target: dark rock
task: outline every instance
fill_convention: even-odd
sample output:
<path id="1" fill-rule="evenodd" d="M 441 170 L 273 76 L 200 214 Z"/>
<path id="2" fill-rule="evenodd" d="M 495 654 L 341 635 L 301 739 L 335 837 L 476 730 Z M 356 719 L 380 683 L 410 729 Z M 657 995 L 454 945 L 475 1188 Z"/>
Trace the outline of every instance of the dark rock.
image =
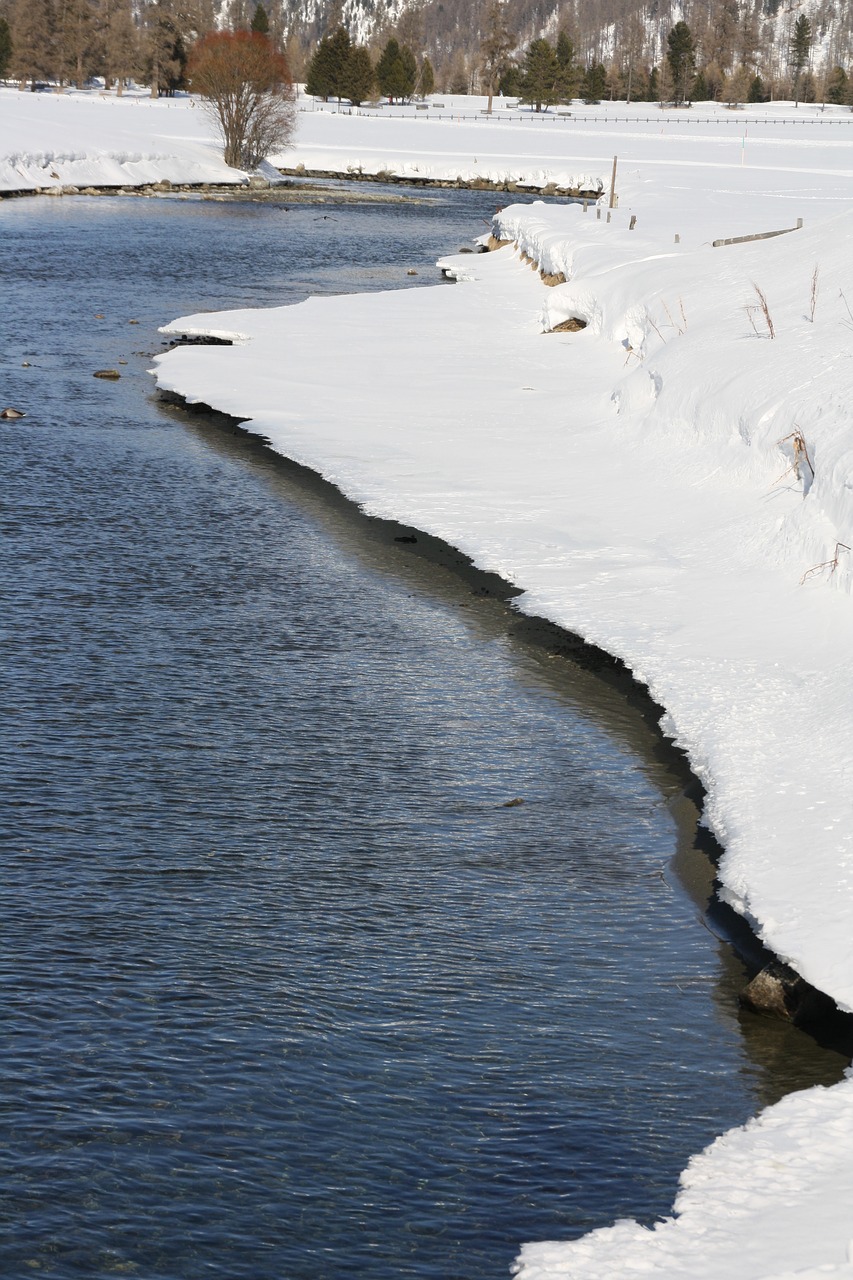
<path id="1" fill-rule="evenodd" d="M 97 378 L 108 380 L 118 380 L 121 376 L 118 370 L 112 369 L 103 369 L 94 372 L 93 376 Z"/>
<path id="2" fill-rule="evenodd" d="M 825 1021 L 836 1013 L 836 1006 L 830 998 L 807 982 L 791 967 L 778 960 L 773 960 L 760 971 L 740 994 L 740 1003 L 753 1011 L 791 1022 L 799 1026 L 806 1026 Z"/>

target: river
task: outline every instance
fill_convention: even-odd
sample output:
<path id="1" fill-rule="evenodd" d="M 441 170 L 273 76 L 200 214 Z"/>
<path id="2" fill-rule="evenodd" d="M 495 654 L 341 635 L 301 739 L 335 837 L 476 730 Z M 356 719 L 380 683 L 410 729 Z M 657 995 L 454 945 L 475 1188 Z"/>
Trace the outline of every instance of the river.
<path id="1" fill-rule="evenodd" d="M 399 543 L 394 528 L 366 520 L 316 480 L 218 424 L 158 402 L 149 371 L 161 324 L 184 312 L 295 301 L 307 294 L 421 285 L 436 280 L 434 260 L 483 231 L 495 195 L 446 191 L 434 198 L 345 205 L 131 198 L 25 199 L 0 203 L 2 397 L 28 417 L 3 425 L 2 698 L 0 858 L 5 1046 L 0 1093 L 7 1142 L 0 1265 L 4 1275 L 273 1278 L 388 1277 L 482 1280 L 505 1276 L 523 1240 L 570 1237 L 628 1214 L 650 1222 L 670 1209 L 678 1174 L 693 1151 L 797 1085 L 838 1080 L 845 1062 L 795 1031 L 737 1011 L 742 965 L 706 926 L 700 890 L 688 893 L 672 862 L 698 883 L 710 875 L 678 816 L 683 773 L 635 704 L 514 624 L 506 602 Z M 113 383 L 92 378 L 104 366 L 122 373 Z"/>

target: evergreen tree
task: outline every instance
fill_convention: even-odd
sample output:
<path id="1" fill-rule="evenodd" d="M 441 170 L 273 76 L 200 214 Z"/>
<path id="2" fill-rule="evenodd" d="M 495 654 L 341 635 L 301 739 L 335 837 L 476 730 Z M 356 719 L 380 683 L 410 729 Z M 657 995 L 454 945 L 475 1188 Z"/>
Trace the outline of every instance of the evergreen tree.
<path id="1" fill-rule="evenodd" d="M 679 21 L 671 30 L 667 38 L 667 52 L 666 59 L 672 78 L 673 97 L 677 105 L 683 103 L 689 96 L 695 74 L 695 54 L 693 37 L 687 22 Z"/>
<path id="2" fill-rule="evenodd" d="M 392 37 L 388 41 L 381 55 L 376 68 L 376 77 L 380 91 L 390 102 L 410 96 L 414 91 L 417 78 L 417 65 L 413 52 L 406 46 L 400 47 L 398 41 Z"/>
<path id="3" fill-rule="evenodd" d="M 522 92 L 522 73 L 521 69 L 517 64 L 513 62 L 505 70 L 500 79 L 498 87 L 500 93 L 505 96 L 512 97 L 520 97 Z"/>
<path id="4" fill-rule="evenodd" d="M 320 41 L 308 65 L 305 86 L 306 93 L 313 97 L 320 98 L 327 102 L 334 92 L 334 72 L 332 66 L 332 55 L 330 49 L 330 41 L 328 36 L 324 36 Z"/>
<path id="5" fill-rule="evenodd" d="M 256 5 L 253 17 L 250 26 L 252 31 L 262 35 L 268 36 L 270 32 L 270 26 L 268 14 L 263 4 L 259 2 Z"/>
<path id="6" fill-rule="evenodd" d="M 760 76 L 756 74 L 751 80 L 747 97 L 748 103 L 752 104 L 763 103 L 766 99 L 766 93 L 764 84 Z"/>
<path id="7" fill-rule="evenodd" d="M 329 44 L 331 56 L 333 87 L 332 91 L 339 100 L 346 95 L 343 88 L 347 65 L 352 51 L 352 45 L 348 31 L 343 25 L 339 25 L 333 32 Z"/>
<path id="8" fill-rule="evenodd" d="M 358 106 L 372 94 L 375 82 L 375 73 L 368 50 L 362 46 L 353 46 L 346 61 L 341 82 L 342 95 L 348 99 L 353 105 Z"/>
<path id="9" fill-rule="evenodd" d="M 11 35 L 9 25 L 5 18 L 0 18 L 0 79 L 5 79 L 7 69 L 11 60 L 12 52 L 12 48 Z"/>
<path id="10" fill-rule="evenodd" d="M 506 67 L 514 42 L 506 23 L 503 5 L 497 0 L 488 11 L 485 28 L 480 45 L 482 77 L 488 97 L 487 114 L 492 112 L 493 97 L 502 74 Z"/>
<path id="11" fill-rule="evenodd" d="M 411 98 L 414 94 L 418 78 L 418 70 L 416 57 L 411 48 L 404 44 L 400 50 L 400 57 L 403 68 L 403 97 Z"/>
<path id="12" fill-rule="evenodd" d="M 312 96 L 319 97 L 326 101 L 333 96 L 341 97 L 347 96 L 343 87 L 347 65 L 351 52 L 351 42 L 347 29 L 340 25 L 331 35 L 323 37 L 309 65 L 306 83 L 306 92 Z"/>
<path id="13" fill-rule="evenodd" d="M 812 42 L 812 32 L 810 22 L 803 14 L 797 18 L 794 28 L 791 42 L 789 62 L 792 75 L 795 104 L 799 105 L 800 77 L 809 60 Z"/>
<path id="14" fill-rule="evenodd" d="M 606 86 L 606 70 L 602 62 L 591 63 L 587 69 L 583 78 L 582 95 L 585 103 L 590 104 L 598 103 L 604 95 Z"/>
<path id="15" fill-rule="evenodd" d="M 541 112 L 543 104 L 546 108 L 559 100 L 560 70 L 554 49 L 547 40 L 540 38 L 530 44 L 525 54 L 524 66 L 521 79 L 521 97 L 523 101 L 534 106 L 536 113 Z"/>
<path id="16" fill-rule="evenodd" d="M 847 73 L 842 66 L 837 65 L 829 73 L 826 84 L 826 101 L 838 105 L 846 103 L 848 99 L 849 86 Z M 2 60 L 2 54 L 0 54 L 0 60 Z"/>
<path id="17" fill-rule="evenodd" d="M 558 35 L 555 54 L 559 70 L 559 83 L 558 87 L 559 101 L 571 101 L 578 88 L 580 76 L 576 61 L 576 50 L 573 42 L 567 33 L 561 30 Z"/>

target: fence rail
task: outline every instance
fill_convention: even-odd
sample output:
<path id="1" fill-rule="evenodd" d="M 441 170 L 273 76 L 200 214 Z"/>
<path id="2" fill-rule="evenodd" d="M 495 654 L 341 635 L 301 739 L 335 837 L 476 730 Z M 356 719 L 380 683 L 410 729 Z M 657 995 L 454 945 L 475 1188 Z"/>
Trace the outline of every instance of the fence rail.
<path id="1" fill-rule="evenodd" d="M 355 109 L 355 114 L 374 117 L 479 123 L 569 123 L 579 125 L 588 123 L 633 124 L 677 124 L 688 123 L 694 125 L 735 125 L 740 129 L 747 126 L 768 125 L 839 125 L 848 127 L 853 125 L 853 111 L 848 117 L 820 116 L 749 117 L 740 115 L 704 117 L 668 114 L 664 111 L 654 116 L 581 115 L 570 112 L 517 113 L 498 109 L 490 115 L 483 110 L 464 112 L 439 111 L 431 107 L 427 110 L 416 105 L 414 112 L 397 110 L 385 107 L 373 108 L 366 106 Z M 299 104 L 298 111 L 350 115 L 354 113 L 353 108 L 329 109 L 323 106 L 310 106 Z"/>

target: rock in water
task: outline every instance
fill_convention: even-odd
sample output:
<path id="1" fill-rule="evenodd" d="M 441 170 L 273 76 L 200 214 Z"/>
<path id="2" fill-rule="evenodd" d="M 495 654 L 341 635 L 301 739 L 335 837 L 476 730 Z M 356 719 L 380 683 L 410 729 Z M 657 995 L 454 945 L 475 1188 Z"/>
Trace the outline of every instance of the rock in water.
<path id="1" fill-rule="evenodd" d="M 93 376 L 97 378 L 111 380 L 118 380 L 121 376 L 118 370 L 112 369 L 103 369 L 94 372 Z"/>

